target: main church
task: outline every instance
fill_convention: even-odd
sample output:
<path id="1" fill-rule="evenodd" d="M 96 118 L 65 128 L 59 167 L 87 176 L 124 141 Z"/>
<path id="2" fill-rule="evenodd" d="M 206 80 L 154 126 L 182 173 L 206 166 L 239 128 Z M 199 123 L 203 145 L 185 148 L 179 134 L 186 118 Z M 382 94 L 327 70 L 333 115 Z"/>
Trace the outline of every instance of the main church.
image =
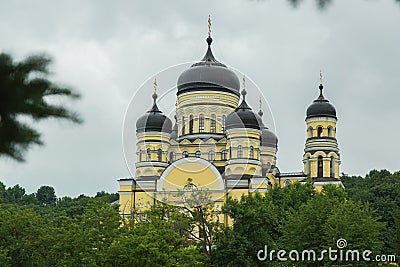
<path id="1" fill-rule="evenodd" d="M 120 211 L 121 215 L 129 215 L 134 210 L 146 210 L 158 200 L 177 205 L 183 205 L 185 201 L 185 191 L 201 190 L 209 193 L 209 198 L 219 209 L 228 197 L 239 198 L 243 195 L 257 191 L 262 193 L 275 184 L 282 186 L 295 182 L 305 183 L 308 179 L 312 180 L 316 189 L 320 190 L 324 184 L 342 185 L 339 176 L 340 157 L 336 134 L 337 115 L 334 106 L 324 97 L 322 79 L 319 88 L 319 95 L 307 109 L 305 119 L 307 135 L 302 160 L 304 167 L 302 172 L 282 173 L 277 166 L 278 138 L 263 121 L 263 110 L 255 111 L 247 104 L 245 82 L 241 85 L 239 78 L 233 71 L 214 57 L 211 47 L 213 41 L 209 30 L 206 55 L 198 62 L 192 65 L 177 77 L 176 106 L 174 119 L 169 118 L 158 108 L 156 91 L 152 95 L 153 103 L 149 110 L 136 121 L 136 160 L 134 177 L 119 179 Z"/>

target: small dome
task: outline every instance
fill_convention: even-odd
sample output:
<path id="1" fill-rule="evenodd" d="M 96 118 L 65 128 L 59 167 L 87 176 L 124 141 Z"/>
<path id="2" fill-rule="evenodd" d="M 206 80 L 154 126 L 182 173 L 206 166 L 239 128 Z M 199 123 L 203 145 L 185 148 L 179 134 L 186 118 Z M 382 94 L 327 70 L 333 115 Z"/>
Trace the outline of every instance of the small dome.
<path id="1" fill-rule="evenodd" d="M 236 74 L 225 65 L 217 61 L 214 57 L 211 49 L 212 37 L 207 37 L 208 49 L 204 57 L 200 62 L 193 64 L 190 68 L 186 70 L 179 76 L 177 84 L 178 86 L 178 90 L 177 95 L 190 91 L 211 90 L 221 91 L 235 94 L 239 96 L 240 86 L 239 80 Z"/>
<path id="2" fill-rule="evenodd" d="M 261 109 L 261 99 L 260 101 L 260 109 L 258 113 L 262 132 L 261 137 L 261 146 L 264 146 L 277 148 L 278 140 L 278 139 L 274 132 L 273 132 L 267 127 L 266 127 L 262 121 L 263 112 Z"/>
<path id="3" fill-rule="evenodd" d="M 157 106 L 156 103 L 157 94 L 153 94 L 154 103 L 152 108 L 145 114 L 138 119 L 136 123 L 136 130 L 139 134 L 139 132 L 154 131 L 160 132 L 171 133 L 172 129 L 172 124 L 171 120 L 160 111 Z"/>
<path id="4" fill-rule="evenodd" d="M 315 100 L 313 102 L 308 108 L 306 113 L 307 117 L 307 118 L 316 117 L 325 117 L 323 116 L 336 118 L 336 110 L 332 104 L 330 104 L 328 100 L 324 98 L 323 94 L 322 93 L 323 86 L 324 85 L 320 84 L 319 89 L 320 89 L 320 93 L 319 97 Z"/>
<path id="5" fill-rule="evenodd" d="M 264 146 L 277 148 L 278 140 L 277 136 L 270 130 L 266 126 L 262 126 L 261 144 L 261 146 Z"/>
<path id="6" fill-rule="evenodd" d="M 260 117 L 254 113 L 251 109 L 247 104 L 245 100 L 246 91 L 244 90 L 242 91 L 243 99 L 241 103 L 232 113 L 227 116 L 225 124 L 226 124 L 226 129 L 243 128 L 251 128 L 260 130 L 262 122 L 260 121 Z"/>

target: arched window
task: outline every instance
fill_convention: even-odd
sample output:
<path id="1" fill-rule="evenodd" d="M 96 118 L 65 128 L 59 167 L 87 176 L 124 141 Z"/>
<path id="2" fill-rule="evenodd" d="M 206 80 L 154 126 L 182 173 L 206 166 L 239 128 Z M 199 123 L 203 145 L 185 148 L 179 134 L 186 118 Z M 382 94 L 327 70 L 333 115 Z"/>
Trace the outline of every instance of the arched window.
<path id="1" fill-rule="evenodd" d="M 160 163 L 162 160 L 162 151 L 163 150 L 159 149 L 157 151 L 157 159 Z"/>
<path id="2" fill-rule="evenodd" d="M 328 127 L 328 137 L 332 137 L 332 127 Z"/>
<path id="3" fill-rule="evenodd" d="M 249 154 L 249 158 L 253 159 L 254 157 L 254 147 L 252 146 L 250 146 Z"/>
<path id="4" fill-rule="evenodd" d="M 151 161 L 151 151 L 149 147 L 146 152 L 146 161 Z"/>
<path id="5" fill-rule="evenodd" d="M 199 158 L 201 157 L 201 152 L 200 151 L 196 151 L 195 154 L 196 157 Z"/>
<path id="6" fill-rule="evenodd" d="M 185 133 L 185 128 L 186 120 L 184 116 L 182 116 L 182 135 L 186 134 Z"/>
<path id="7" fill-rule="evenodd" d="M 331 177 L 335 177 L 335 163 L 334 165 L 335 160 L 333 156 L 332 155 L 330 162 L 330 175 Z"/>
<path id="8" fill-rule="evenodd" d="M 229 147 L 229 157 L 231 160 L 232 156 L 232 147 Z"/>
<path id="9" fill-rule="evenodd" d="M 312 136 L 312 127 L 309 127 L 307 133 L 308 131 L 308 138 L 311 138 Z"/>
<path id="10" fill-rule="evenodd" d="M 322 136 L 323 129 L 320 125 L 318 128 L 317 126 L 317 136 L 320 137 Z"/>
<path id="11" fill-rule="evenodd" d="M 209 162 L 210 161 L 214 161 L 215 159 L 215 151 L 211 150 L 210 152 L 209 150 L 208 157 Z"/>
<path id="12" fill-rule="evenodd" d="M 199 117 L 199 132 L 204 132 L 204 114 L 200 114 Z"/>
<path id="13" fill-rule="evenodd" d="M 226 160 L 227 158 L 227 150 L 225 149 L 221 151 L 221 158 L 222 160 Z"/>
<path id="14" fill-rule="evenodd" d="M 185 158 L 189 156 L 189 155 L 188 151 L 183 151 L 182 154 L 184 158 L 185 156 Z"/>
<path id="15" fill-rule="evenodd" d="M 175 160 L 175 153 L 174 152 L 170 152 L 170 159 L 169 157 L 170 162 L 174 162 Z"/>
<path id="16" fill-rule="evenodd" d="M 237 158 L 242 158 L 243 156 L 242 146 L 240 144 L 237 148 Z"/>
<path id="17" fill-rule="evenodd" d="M 310 176 L 311 176 L 311 163 L 310 158 L 307 158 L 307 175 Z"/>
<path id="18" fill-rule="evenodd" d="M 216 131 L 216 116 L 217 115 L 213 114 L 211 115 L 210 130 L 211 133 L 215 133 Z"/>
<path id="19" fill-rule="evenodd" d="M 319 156 L 318 159 L 318 170 L 317 177 L 323 177 L 323 160 L 322 156 Z"/>
<path id="20" fill-rule="evenodd" d="M 193 115 L 190 115 L 189 120 L 189 133 L 192 134 L 193 132 L 193 123 L 194 123 L 193 119 Z"/>
<path id="21" fill-rule="evenodd" d="M 226 117 L 224 114 L 222 117 L 222 132 L 226 131 L 225 130 L 225 125 Z"/>

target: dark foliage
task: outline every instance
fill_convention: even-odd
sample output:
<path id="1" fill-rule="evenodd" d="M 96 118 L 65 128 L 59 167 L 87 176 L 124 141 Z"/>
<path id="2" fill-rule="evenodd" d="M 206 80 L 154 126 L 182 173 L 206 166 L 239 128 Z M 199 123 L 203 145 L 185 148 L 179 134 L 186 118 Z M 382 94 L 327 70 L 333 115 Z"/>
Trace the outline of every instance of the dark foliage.
<path id="1" fill-rule="evenodd" d="M 76 99 L 80 96 L 69 88 L 60 86 L 49 80 L 50 73 L 49 68 L 51 61 L 49 57 L 44 55 L 38 55 L 30 56 L 20 62 L 16 62 L 10 54 L 0 53 L 0 156 L 5 156 L 10 157 L 18 161 L 24 161 L 24 154 L 28 148 L 35 144 L 42 145 L 43 143 L 40 132 L 33 127 L 34 123 L 44 119 L 51 118 L 63 119 L 77 123 L 82 122 L 77 114 L 67 109 L 65 106 L 54 104 L 54 98 L 65 97 L 72 99 Z"/>

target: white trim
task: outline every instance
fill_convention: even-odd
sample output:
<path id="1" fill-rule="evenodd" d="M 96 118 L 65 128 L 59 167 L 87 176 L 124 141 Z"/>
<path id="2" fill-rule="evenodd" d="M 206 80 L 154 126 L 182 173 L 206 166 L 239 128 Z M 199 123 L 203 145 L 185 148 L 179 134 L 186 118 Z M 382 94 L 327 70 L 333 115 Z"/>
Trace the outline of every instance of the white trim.
<path id="1" fill-rule="evenodd" d="M 121 195 L 131 195 L 133 191 L 134 190 L 129 190 L 131 191 L 118 191 L 118 194 Z"/>
<path id="2" fill-rule="evenodd" d="M 226 160 L 226 165 L 237 164 L 254 164 L 259 166 L 263 166 L 262 165 L 261 161 L 252 159 L 246 159 L 238 158 L 240 159 L 233 158 L 235 159 L 231 159 L 227 161 Z"/>
<path id="3" fill-rule="evenodd" d="M 129 186 L 133 185 L 133 181 L 135 180 L 131 179 L 130 180 L 126 180 L 118 181 L 120 186 Z"/>
<path id="4" fill-rule="evenodd" d="M 169 163 L 162 162 L 150 161 L 142 161 L 144 162 L 139 162 L 135 163 L 136 168 L 141 167 L 168 167 L 169 165 Z"/>
<path id="5" fill-rule="evenodd" d="M 332 122 L 336 123 L 337 121 L 337 119 L 331 117 L 323 116 L 318 116 L 320 117 L 315 117 L 309 118 L 305 120 L 307 122 L 305 123 L 318 122 L 324 122 L 329 121 L 327 122 Z"/>

